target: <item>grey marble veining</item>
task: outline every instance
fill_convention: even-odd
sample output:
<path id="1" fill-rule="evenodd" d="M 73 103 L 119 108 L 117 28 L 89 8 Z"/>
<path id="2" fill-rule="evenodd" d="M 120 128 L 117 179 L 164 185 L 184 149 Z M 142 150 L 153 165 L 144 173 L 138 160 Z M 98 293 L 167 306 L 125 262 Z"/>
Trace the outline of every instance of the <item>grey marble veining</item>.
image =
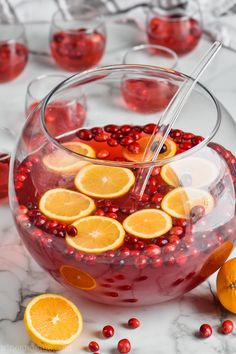
<path id="1" fill-rule="evenodd" d="M 115 346 L 119 338 L 129 337 L 133 345 L 132 353 L 139 354 L 186 354 L 193 353 L 216 354 L 235 354 L 236 340 L 236 333 L 225 337 L 217 331 L 221 320 L 227 318 L 236 320 L 235 316 L 222 309 L 215 295 L 215 274 L 206 282 L 181 298 L 164 304 L 141 308 L 111 308 L 81 299 L 74 299 L 80 308 L 85 320 L 83 335 L 72 345 L 63 352 L 74 354 L 87 352 L 85 348 L 89 341 L 97 338 L 97 333 L 106 324 L 113 324 L 116 328 L 116 335 L 110 340 L 98 339 L 101 345 L 100 353 L 107 354 L 115 354 Z M 13 354 L 43 353 L 31 343 L 25 331 L 22 319 L 26 304 L 33 296 L 46 292 L 53 292 L 67 294 L 65 290 L 47 275 L 35 262 L 23 246 L 21 241 L 17 234 L 8 208 L 1 206 L 0 211 L 0 353 Z M 15 81 L 0 86 L 0 108 L 1 112 L 0 125 L 11 127 L 18 133 L 25 119 L 24 112 L 24 103 L 26 87 L 30 80 L 40 74 L 59 71 L 56 67 L 32 55 L 24 73 Z M 234 117 L 236 117 L 235 95 L 236 89 L 236 54 L 224 49 L 220 58 L 216 60 L 213 67 L 206 74 L 204 81 L 224 104 Z M 140 43 L 143 39 L 143 35 L 137 35 L 137 30 L 131 26 L 108 24 L 108 48 L 102 64 L 120 63 L 127 47 Z M 209 44 L 203 40 L 194 52 L 180 60 L 178 68 L 188 73 L 192 70 L 194 63 L 202 54 Z M 199 339 L 196 333 L 200 325 L 205 322 L 212 324 L 214 330 L 212 337 L 206 340 Z M 135 331 L 128 331 L 123 324 L 132 316 L 138 316 L 142 323 L 141 328 Z"/>

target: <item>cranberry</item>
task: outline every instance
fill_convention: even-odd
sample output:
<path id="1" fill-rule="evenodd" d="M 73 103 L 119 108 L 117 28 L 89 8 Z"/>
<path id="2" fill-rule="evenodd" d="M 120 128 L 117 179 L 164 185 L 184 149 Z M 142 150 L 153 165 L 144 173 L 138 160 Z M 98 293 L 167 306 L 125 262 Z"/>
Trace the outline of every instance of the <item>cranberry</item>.
<path id="1" fill-rule="evenodd" d="M 169 258 L 168 256 L 167 263 L 169 266 L 173 266 L 176 262 L 176 260 L 174 256 L 170 256 Z"/>
<path id="2" fill-rule="evenodd" d="M 152 202 L 154 203 L 158 203 L 157 204 L 161 202 L 163 198 L 163 195 L 162 194 L 157 192 L 157 194 L 156 192 L 152 198 Z"/>
<path id="3" fill-rule="evenodd" d="M 181 137 L 183 133 L 182 131 L 177 129 L 173 129 L 170 134 L 170 135 L 173 139 Z"/>
<path id="4" fill-rule="evenodd" d="M 148 202 L 149 200 L 149 195 L 145 193 L 144 193 L 141 198 L 140 201 L 144 203 Z"/>
<path id="5" fill-rule="evenodd" d="M 132 132 L 128 135 L 130 136 L 136 141 L 140 139 L 141 136 L 139 132 L 131 131 Z"/>
<path id="6" fill-rule="evenodd" d="M 77 262 L 81 262 L 83 260 L 84 256 L 84 254 L 80 252 L 77 252 L 75 255 L 75 259 Z"/>
<path id="7" fill-rule="evenodd" d="M 28 208 L 24 205 L 19 205 L 17 209 L 17 214 L 27 214 L 28 212 Z"/>
<path id="8" fill-rule="evenodd" d="M 99 134 L 94 137 L 94 140 L 98 142 L 103 142 L 108 140 L 110 136 L 108 133 L 102 132 L 104 133 L 101 133 Z"/>
<path id="9" fill-rule="evenodd" d="M 169 243 L 179 244 L 180 243 L 180 239 L 178 235 L 174 235 L 174 234 L 170 236 L 169 239 Z"/>
<path id="10" fill-rule="evenodd" d="M 128 150 L 132 153 L 135 154 L 139 154 L 140 152 L 141 147 L 140 147 L 139 143 L 135 142 L 131 142 L 128 146 Z"/>
<path id="11" fill-rule="evenodd" d="M 33 240 L 34 240 L 38 239 L 42 237 L 43 233 L 41 229 L 36 228 L 31 231 L 31 236 Z"/>
<path id="12" fill-rule="evenodd" d="M 129 248 L 125 247 L 126 248 L 122 248 L 120 251 L 120 257 L 123 259 L 128 258 L 130 256 L 130 252 Z"/>
<path id="13" fill-rule="evenodd" d="M 185 142 L 179 144 L 180 149 L 184 150 L 188 150 L 192 148 L 192 143 L 190 142 L 185 141 Z"/>
<path id="14" fill-rule="evenodd" d="M 184 231 L 183 227 L 179 226 L 174 226 L 174 228 L 173 226 L 169 232 L 171 235 L 176 235 L 181 236 L 184 232 Z"/>
<path id="15" fill-rule="evenodd" d="M 20 182 L 24 182 L 26 180 L 27 176 L 26 174 L 22 173 L 21 173 L 16 176 L 16 180 Z"/>
<path id="16" fill-rule="evenodd" d="M 99 350 L 100 348 L 99 344 L 97 342 L 93 341 L 90 342 L 88 347 L 91 352 L 95 352 Z"/>
<path id="17" fill-rule="evenodd" d="M 128 146 L 132 143 L 134 143 L 134 138 L 130 136 L 126 136 L 120 140 L 120 145 L 124 146 Z"/>
<path id="18" fill-rule="evenodd" d="M 181 266 L 187 262 L 188 258 L 186 255 L 180 252 L 179 254 L 177 253 L 175 257 L 176 257 L 176 265 L 177 263 L 180 267 Z"/>
<path id="19" fill-rule="evenodd" d="M 131 345 L 128 339 L 121 339 L 118 343 L 117 348 L 119 353 L 129 353 L 131 350 Z"/>
<path id="20" fill-rule="evenodd" d="M 228 334 L 232 332 L 234 328 L 234 325 L 232 321 L 230 320 L 225 320 L 222 324 L 221 328 L 221 332 L 224 334 Z"/>
<path id="21" fill-rule="evenodd" d="M 103 335 L 105 338 L 109 338 L 113 337 L 114 333 L 114 328 L 112 326 L 108 325 L 104 327 L 102 331 Z"/>
<path id="22" fill-rule="evenodd" d="M 160 174 L 160 171 L 161 169 L 158 165 L 156 168 L 155 166 L 152 170 L 151 176 L 152 174 L 152 176 L 156 176 Z"/>
<path id="23" fill-rule="evenodd" d="M 84 262 L 87 264 L 95 264 L 97 259 L 96 255 L 90 254 L 86 255 L 83 257 Z"/>
<path id="24" fill-rule="evenodd" d="M 116 125 L 110 124 L 111 125 L 106 125 L 104 128 L 105 132 L 109 133 L 113 133 L 118 131 L 119 129 L 120 128 Z"/>
<path id="25" fill-rule="evenodd" d="M 38 227 L 43 226 L 46 222 L 47 220 L 45 216 L 41 215 L 37 217 L 36 216 L 35 225 Z"/>
<path id="26" fill-rule="evenodd" d="M 64 255 L 67 257 L 73 257 L 75 253 L 75 252 L 74 248 L 70 247 L 67 247 L 64 251 Z"/>
<path id="27" fill-rule="evenodd" d="M 41 247 L 47 248 L 51 248 L 53 243 L 53 241 L 51 237 L 50 236 L 47 236 L 40 238 L 40 243 Z"/>
<path id="28" fill-rule="evenodd" d="M 95 211 L 95 215 L 102 216 L 106 215 L 105 214 L 105 213 L 102 209 L 98 209 Z"/>
<path id="29" fill-rule="evenodd" d="M 15 189 L 18 190 L 22 189 L 23 187 L 23 183 L 19 181 L 15 182 Z"/>
<path id="30" fill-rule="evenodd" d="M 92 140 L 93 136 L 92 132 L 90 130 L 86 129 L 82 129 L 80 130 L 76 133 L 76 134 L 79 139 L 88 141 L 91 140 Z"/>
<path id="31" fill-rule="evenodd" d="M 204 139 L 204 138 L 200 136 L 196 136 L 192 138 L 192 144 L 195 146 L 201 143 Z"/>
<path id="32" fill-rule="evenodd" d="M 117 219 L 118 217 L 118 215 L 117 214 L 113 212 L 110 212 L 106 214 L 106 216 L 113 219 Z"/>
<path id="33" fill-rule="evenodd" d="M 108 145 L 112 147 L 114 147 L 118 146 L 118 141 L 115 139 L 108 139 L 107 142 Z"/>
<path id="34" fill-rule="evenodd" d="M 104 256 L 105 258 L 109 260 L 113 260 L 115 258 L 116 254 L 114 251 L 110 250 L 111 251 L 107 251 Z"/>
<path id="35" fill-rule="evenodd" d="M 129 133 L 131 130 L 131 126 L 129 125 L 124 125 L 120 127 L 119 131 L 120 131 L 125 134 Z"/>
<path id="36" fill-rule="evenodd" d="M 191 133 L 185 133 L 182 135 L 182 139 L 185 140 L 190 140 L 195 136 Z"/>
<path id="37" fill-rule="evenodd" d="M 61 238 L 65 238 L 66 234 L 66 231 L 64 230 L 54 230 L 58 232 L 53 232 L 54 235 L 60 237 Z"/>
<path id="38" fill-rule="evenodd" d="M 67 225 L 66 230 L 67 234 L 70 236 L 74 237 L 76 236 L 78 232 L 77 233 L 77 228 L 75 226 L 71 225 Z"/>
<path id="39" fill-rule="evenodd" d="M 114 298 L 119 296 L 120 295 L 116 292 L 106 292 L 104 293 L 106 296 L 113 297 Z"/>
<path id="40" fill-rule="evenodd" d="M 158 237 L 157 240 L 157 245 L 161 247 L 162 247 L 168 244 L 169 240 L 168 242 L 168 238 L 164 237 Z"/>
<path id="41" fill-rule="evenodd" d="M 136 318 L 131 318 L 130 320 L 129 318 L 128 325 L 129 327 L 133 329 L 135 329 L 139 327 L 140 327 L 140 321 Z"/>
<path id="42" fill-rule="evenodd" d="M 156 129 L 156 125 L 154 124 L 149 124 L 145 125 L 143 129 L 144 133 L 148 134 L 152 134 L 155 130 Z"/>
<path id="43" fill-rule="evenodd" d="M 139 257 L 140 253 L 140 251 L 138 250 L 131 250 L 130 252 L 130 256 L 134 258 Z"/>
<path id="44" fill-rule="evenodd" d="M 205 214 L 205 210 L 204 206 L 198 205 L 199 206 L 195 206 L 191 209 L 190 214 L 192 222 L 195 223 L 202 218 Z"/>
<path id="45" fill-rule="evenodd" d="M 138 241 L 135 246 L 135 249 L 139 250 L 143 250 L 145 247 L 145 243 L 142 241 Z"/>
<path id="46" fill-rule="evenodd" d="M 103 129 L 100 127 L 93 127 L 91 130 L 91 131 L 93 135 L 97 135 L 103 132 Z"/>
<path id="47" fill-rule="evenodd" d="M 125 135 L 121 133 L 117 132 L 112 134 L 111 135 L 111 139 L 119 140 L 125 137 Z"/>
<path id="48" fill-rule="evenodd" d="M 154 258 L 160 256 L 161 252 L 161 250 L 159 246 L 157 245 L 151 244 L 147 246 L 145 250 L 145 255 L 149 257 Z"/>
<path id="49" fill-rule="evenodd" d="M 162 266 L 163 264 L 163 259 L 160 257 L 156 258 L 155 257 L 152 261 L 152 267 L 154 268 L 158 268 Z"/>
<path id="50" fill-rule="evenodd" d="M 161 149 L 160 152 L 161 153 L 165 153 L 167 150 L 167 146 L 164 144 Z"/>
<path id="51" fill-rule="evenodd" d="M 107 159 L 105 158 L 109 157 L 110 154 L 108 150 L 104 149 L 102 150 L 101 150 L 97 153 L 97 157 L 100 159 Z"/>
<path id="52" fill-rule="evenodd" d="M 202 338 L 207 338 L 211 336 L 212 334 L 212 329 L 210 325 L 208 324 L 205 324 L 201 325 L 201 326 L 199 330 L 199 333 Z"/>
<path id="53" fill-rule="evenodd" d="M 131 132 L 137 132 L 141 133 L 143 129 L 142 128 L 141 126 L 133 126 L 131 130 L 133 131 Z"/>
<path id="54" fill-rule="evenodd" d="M 143 255 L 138 256 L 135 260 L 134 263 L 137 269 L 144 269 L 146 267 L 147 263 L 147 257 Z"/>
<path id="55" fill-rule="evenodd" d="M 114 213 L 116 213 L 119 209 L 119 207 L 115 205 L 111 205 L 110 207 L 109 205 L 108 211 Z"/>

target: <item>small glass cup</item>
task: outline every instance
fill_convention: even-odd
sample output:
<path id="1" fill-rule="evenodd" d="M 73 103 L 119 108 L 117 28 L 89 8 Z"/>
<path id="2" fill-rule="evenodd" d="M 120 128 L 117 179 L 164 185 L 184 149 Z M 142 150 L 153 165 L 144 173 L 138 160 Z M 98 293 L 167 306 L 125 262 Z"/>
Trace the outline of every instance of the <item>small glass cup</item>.
<path id="1" fill-rule="evenodd" d="M 96 9 L 85 5 L 77 5 L 73 6 L 70 6 L 66 9 L 61 9 L 55 13 L 52 19 L 50 39 L 50 47 L 52 56 L 57 64 L 63 69 L 68 71 L 75 72 L 85 70 L 94 66 L 100 61 L 104 53 L 106 41 L 106 34 L 104 22 Z"/>
<path id="2" fill-rule="evenodd" d="M 0 24 L 0 83 L 8 82 L 14 79 L 19 76 L 24 69 L 27 63 L 28 59 L 28 51 L 26 41 L 25 33 L 23 25 L 19 23 L 12 24 Z"/>
<path id="3" fill-rule="evenodd" d="M 77 86 L 76 91 L 76 95 L 69 92 L 62 97 L 59 97 L 54 101 L 49 104 L 45 113 L 45 119 L 48 131 L 55 137 L 64 133 L 69 130 L 73 130 L 82 127 L 86 119 L 86 104 L 85 97 L 82 93 L 81 88 Z M 43 75 L 36 78 L 30 82 L 27 88 L 25 107 L 26 117 L 33 111 L 36 121 L 38 118 L 38 113 L 35 109 L 48 93 L 66 79 L 66 75 L 52 74 Z M 32 120 L 32 126 L 31 139 L 34 125 L 34 120 Z M 26 144 L 28 140 L 27 134 L 24 135 Z M 37 134 L 35 134 L 35 138 L 37 142 Z"/>
<path id="4" fill-rule="evenodd" d="M 8 202 L 8 183 L 9 171 L 10 155 L 5 153 L 1 153 L 0 151 L 0 205 Z"/>
<path id="5" fill-rule="evenodd" d="M 164 76 L 156 78 L 146 78 L 136 75 L 128 76 L 126 75 L 122 81 L 121 88 L 122 96 L 128 108 L 139 113 L 150 114 L 160 112 L 164 110 L 176 92 L 177 86 L 169 80 L 166 80 Z M 128 50 L 124 56 L 123 64 L 142 64 L 163 67 L 171 70 L 176 66 L 178 59 L 177 53 L 165 47 L 161 46 L 146 44 L 141 44 L 143 45 L 136 46 Z"/>
<path id="6" fill-rule="evenodd" d="M 199 6 L 196 1 L 191 0 L 183 7 L 178 7 L 170 9 L 166 9 L 156 6 L 150 7 L 147 16 L 146 30 L 149 44 L 163 45 L 175 51 L 179 55 L 183 55 L 192 51 L 197 45 L 202 34 L 201 15 Z"/>

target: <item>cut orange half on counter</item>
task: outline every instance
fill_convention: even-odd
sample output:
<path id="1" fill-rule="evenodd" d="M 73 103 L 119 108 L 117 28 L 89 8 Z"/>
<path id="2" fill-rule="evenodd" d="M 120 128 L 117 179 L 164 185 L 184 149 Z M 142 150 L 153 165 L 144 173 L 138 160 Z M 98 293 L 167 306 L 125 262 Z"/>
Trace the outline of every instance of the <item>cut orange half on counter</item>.
<path id="1" fill-rule="evenodd" d="M 190 216 L 191 209 L 195 206 L 204 206 L 206 214 L 210 212 L 214 207 L 214 200 L 210 193 L 204 190 L 192 188 L 187 188 L 179 187 L 166 194 L 162 201 L 161 206 L 164 211 L 170 215 L 177 218 L 186 218 Z"/>
<path id="2" fill-rule="evenodd" d="M 135 177 L 132 171 L 126 168 L 113 167 L 96 165 L 88 165 L 81 169 L 78 173 L 75 178 L 75 184 L 78 190 L 83 193 L 92 197 L 99 198 L 114 198 L 119 197 L 127 193 L 133 185 L 135 181 Z"/>
<path id="3" fill-rule="evenodd" d="M 131 234 L 146 239 L 158 237 L 166 233 L 171 229 L 172 225 L 172 220 L 170 216 L 164 212 L 160 210 L 154 209 L 144 209 L 146 210 L 141 210 L 134 213 L 126 218 L 123 223 L 123 226 L 126 231 Z"/>
<path id="4" fill-rule="evenodd" d="M 27 331 L 33 342 L 41 348 L 49 350 L 60 350 L 71 344 L 74 340 L 78 338 L 81 333 L 83 326 L 83 320 L 80 312 L 74 304 L 66 298 L 62 296 L 54 294 L 45 294 L 36 297 L 27 305 L 24 316 L 24 321 Z"/>
<path id="5" fill-rule="evenodd" d="M 128 148 L 124 148 L 122 151 L 124 157 L 129 161 L 139 162 L 143 161 L 143 156 L 145 152 L 146 147 L 150 139 L 151 138 L 146 136 L 137 141 L 140 146 L 140 152 L 137 154 L 133 153 L 128 150 Z M 165 143 L 166 149 L 165 153 L 160 153 L 157 160 L 166 159 L 164 158 L 169 158 L 175 155 L 177 150 L 177 146 L 176 146 L 175 142 L 170 139 L 166 139 Z M 150 159 L 151 161 L 151 156 Z"/>
<path id="6" fill-rule="evenodd" d="M 56 173 L 72 174 L 76 172 L 80 169 L 88 164 L 88 162 L 79 157 L 80 156 L 76 157 L 68 152 L 63 150 L 57 149 L 43 158 L 43 162 L 46 167 L 50 170 Z M 62 144 L 66 148 L 71 151 L 87 157 L 95 158 L 96 156 L 95 150 L 87 144 L 79 142 L 67 142 Z"/>
<path id="7" fill-rule="evenodd" d="M 66 236 L 66 240 L 68 244 L 78 250 L 88 253 L 101 253 L 105 252 L 109 250 L 113 250 L 121 246 L 124 242 L 125 232 L 121 224 L 117 221 L 113 219 L 107 217 L 97 216 L 90 216 L 78 220 L 72 224 L 77 228 L 77 236 L 74 237 Z"/>
<path id="8" fill-rule="evenodd" d="M 93 200 L 85 195 L 77 192 L 66 189 L 60 188 L 56 188 L 47 191 L 41 198 L 39 204 L 39 208 L 44 215 L 51 219 L 55 219 L 63 222 L 70 223 L 80 218 L 91 214 L 95 209 L 95 204 Z"/>
<path id="9" fill-rule="evenodd" d="M 62 277 L 65 281 L 68 284 L 73 287 L 78 288 L 82 290 L 93 290 L 96 286 L 96 282 L 94 278 L 86 272 L 82 270 L 72 266 L 68 265 L 62 265 L 60 268 L 60 273 Z"/>
<path id="10" fill-rule="evenodd" d="M 164 181 L 168 184 L 175 187 L 182 186 L 198 188 L 205 186 L 210 185 L 218 178 L 219 172 L 217 166 L 210 161 L 204 158 L 196 157 L 188 157 L 163 166 L 161 170 L 161 176 Z"/>

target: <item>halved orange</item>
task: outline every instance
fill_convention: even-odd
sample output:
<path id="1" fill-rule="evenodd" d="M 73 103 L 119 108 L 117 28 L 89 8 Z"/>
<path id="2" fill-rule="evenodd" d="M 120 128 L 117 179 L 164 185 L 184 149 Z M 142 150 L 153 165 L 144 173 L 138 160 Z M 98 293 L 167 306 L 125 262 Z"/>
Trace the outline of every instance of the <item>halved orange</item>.
<path id="1" fill-rule="evenodd" d="M 141 210 L 134 213 L 129 216 L 124 220 L 123 225 L 124 229 L 129 233 L 138 237 L 146 239 L 153 238 L 160 236 L 166 233 L 171 229 L 172 225 L 172 220 L 170 216 L 164 212 L 160 210 L 154 209 L 144 209 L 146 210 Z"/>
<path id="2" fill-rule="evenodd" d="M 124 157 L 129 161 L 132 161 L 139 162 L 143 161 L 143 156 L 145 152 L 146 147 L 150 139 L 150 137 L 146 136 L 142 138 L 138 141 L 138 142 L 141 148 L 139 153 L 137 154 L 133 153 L 128 150 L 128 148 L 123 148 L 122 152 Z M 164 153 L 160 153 L 157 160 L 160 160 L 165 158 L 169 158 L 175 155 L 177 150 L 177 146 L 176 146 L 175 142 L 168 138 L 165 142 L 165 145 L 167 149 Z M 151 160 L 151 155 L 149 159 Z"/>
<path id="3" fill-rule="evenodd" d="M 45 294 L 36 297 L 30 301 L 25 310 L 24 319 L 25 326 L 29 335 L 34 343 L 41 348 L 49 350 L 60 350 L 71 344 L 74 340 L 78 338 L 81 333 L 83 326 L 83 320 L 80 312 L 74 304 L 66 298 L 62 296 L 54 294 Z"/>
<path id="4" fill-rule="evenodd" d="M 93 200 L 85 195 L 71 190 L 60 188 L 56 188 L 47 191 L 43 195 L 40 200 L 39 204 L 39 208 L 42 212 L 45 215 L 51 219 L 54 219 L 68 223 L 70 223 L 80 218 L 91 214 L 95 208 L 95 204 Z"/>
<path id="5" fill-rule="evenodd" d="M 90 216 L 80 219 L 72 224 L 77 228 L 78 234 L 74 237 L 66 236 L 66 240 L 68 244 L 78 250 L 88 253 L 101 253 L 109 250 L 113 250 L 121 246 L 124 242 L 125 232 L 121 224 L 116 220 L 107 217 L 97 216 Z"/>
<path id="6" fill-rule="evenodd" d="M 214 207 L 214 200 L 211 194 L 204 190 L 192 188 L 186 188 L 180 187 L 173 190 L 166 194 L 162 201 L 161 206 L 164 211 L 170 215 L 177 218 L 186 218 L 190 216 L 190 212 L 193 207 L 199 205 L 204 207 L 206 214 L 210 212 Z"/>
<path id="7" fill-rule="evenodd" d="M 43 162 L 46 167 L 50 170 L 57 173 L 72 174 L 88 164 L 88 162 L 81 159 L 79 156 L 77 157 L 70 155 L 70 153 L 63 150 L 58 149 L 47 155 L 43 158 Z M 92 157 L 92 158 L 96 157 L 96 153 L 94 149 L 90 146 L 84 143 L 78 142 L 67 142 L 62 144 L 64 146 L 68 149 L 72 151 L 88 157 Z"/>
<path id="8" fill-rule="evenodd" d="M 79 171 L 75 178 L 75 184 L 78 190 L 83 193 L 90 196 L 97 198 L 114 198 L 119 197 L 127 193 L 133 185 L 135 181 L 135 177 L 132 171 L 126 168 L 114 167 L 95 165 L 88 165 Z"/>
<path id="9" fill-rule="evenodd" d="M 198 188 L 212 184 L 216 180 L 219 173 L 217 167 L 210 161 L 204 158 L 198 157 L 188 157 L 171 163 L 163 166 L 161 170 L 161 176 L 164 181 L 168 184 L 175 187 L 181 186 L 185 186 L 185 180 L 187 176 L 188 182 L 190 181 L 190 185 L 187 186 Z"/>
<path id="10" fill-rule="evenodd" d="M 62 265 L 60 268 L 60 273 L 62 277 L 70 286 L 81 289 L 82 290 L 93 290 L 96 286 L 96 282 L 94 278 L 86 272 L 82 270 L 72 266 L 68 265 Z"/>

